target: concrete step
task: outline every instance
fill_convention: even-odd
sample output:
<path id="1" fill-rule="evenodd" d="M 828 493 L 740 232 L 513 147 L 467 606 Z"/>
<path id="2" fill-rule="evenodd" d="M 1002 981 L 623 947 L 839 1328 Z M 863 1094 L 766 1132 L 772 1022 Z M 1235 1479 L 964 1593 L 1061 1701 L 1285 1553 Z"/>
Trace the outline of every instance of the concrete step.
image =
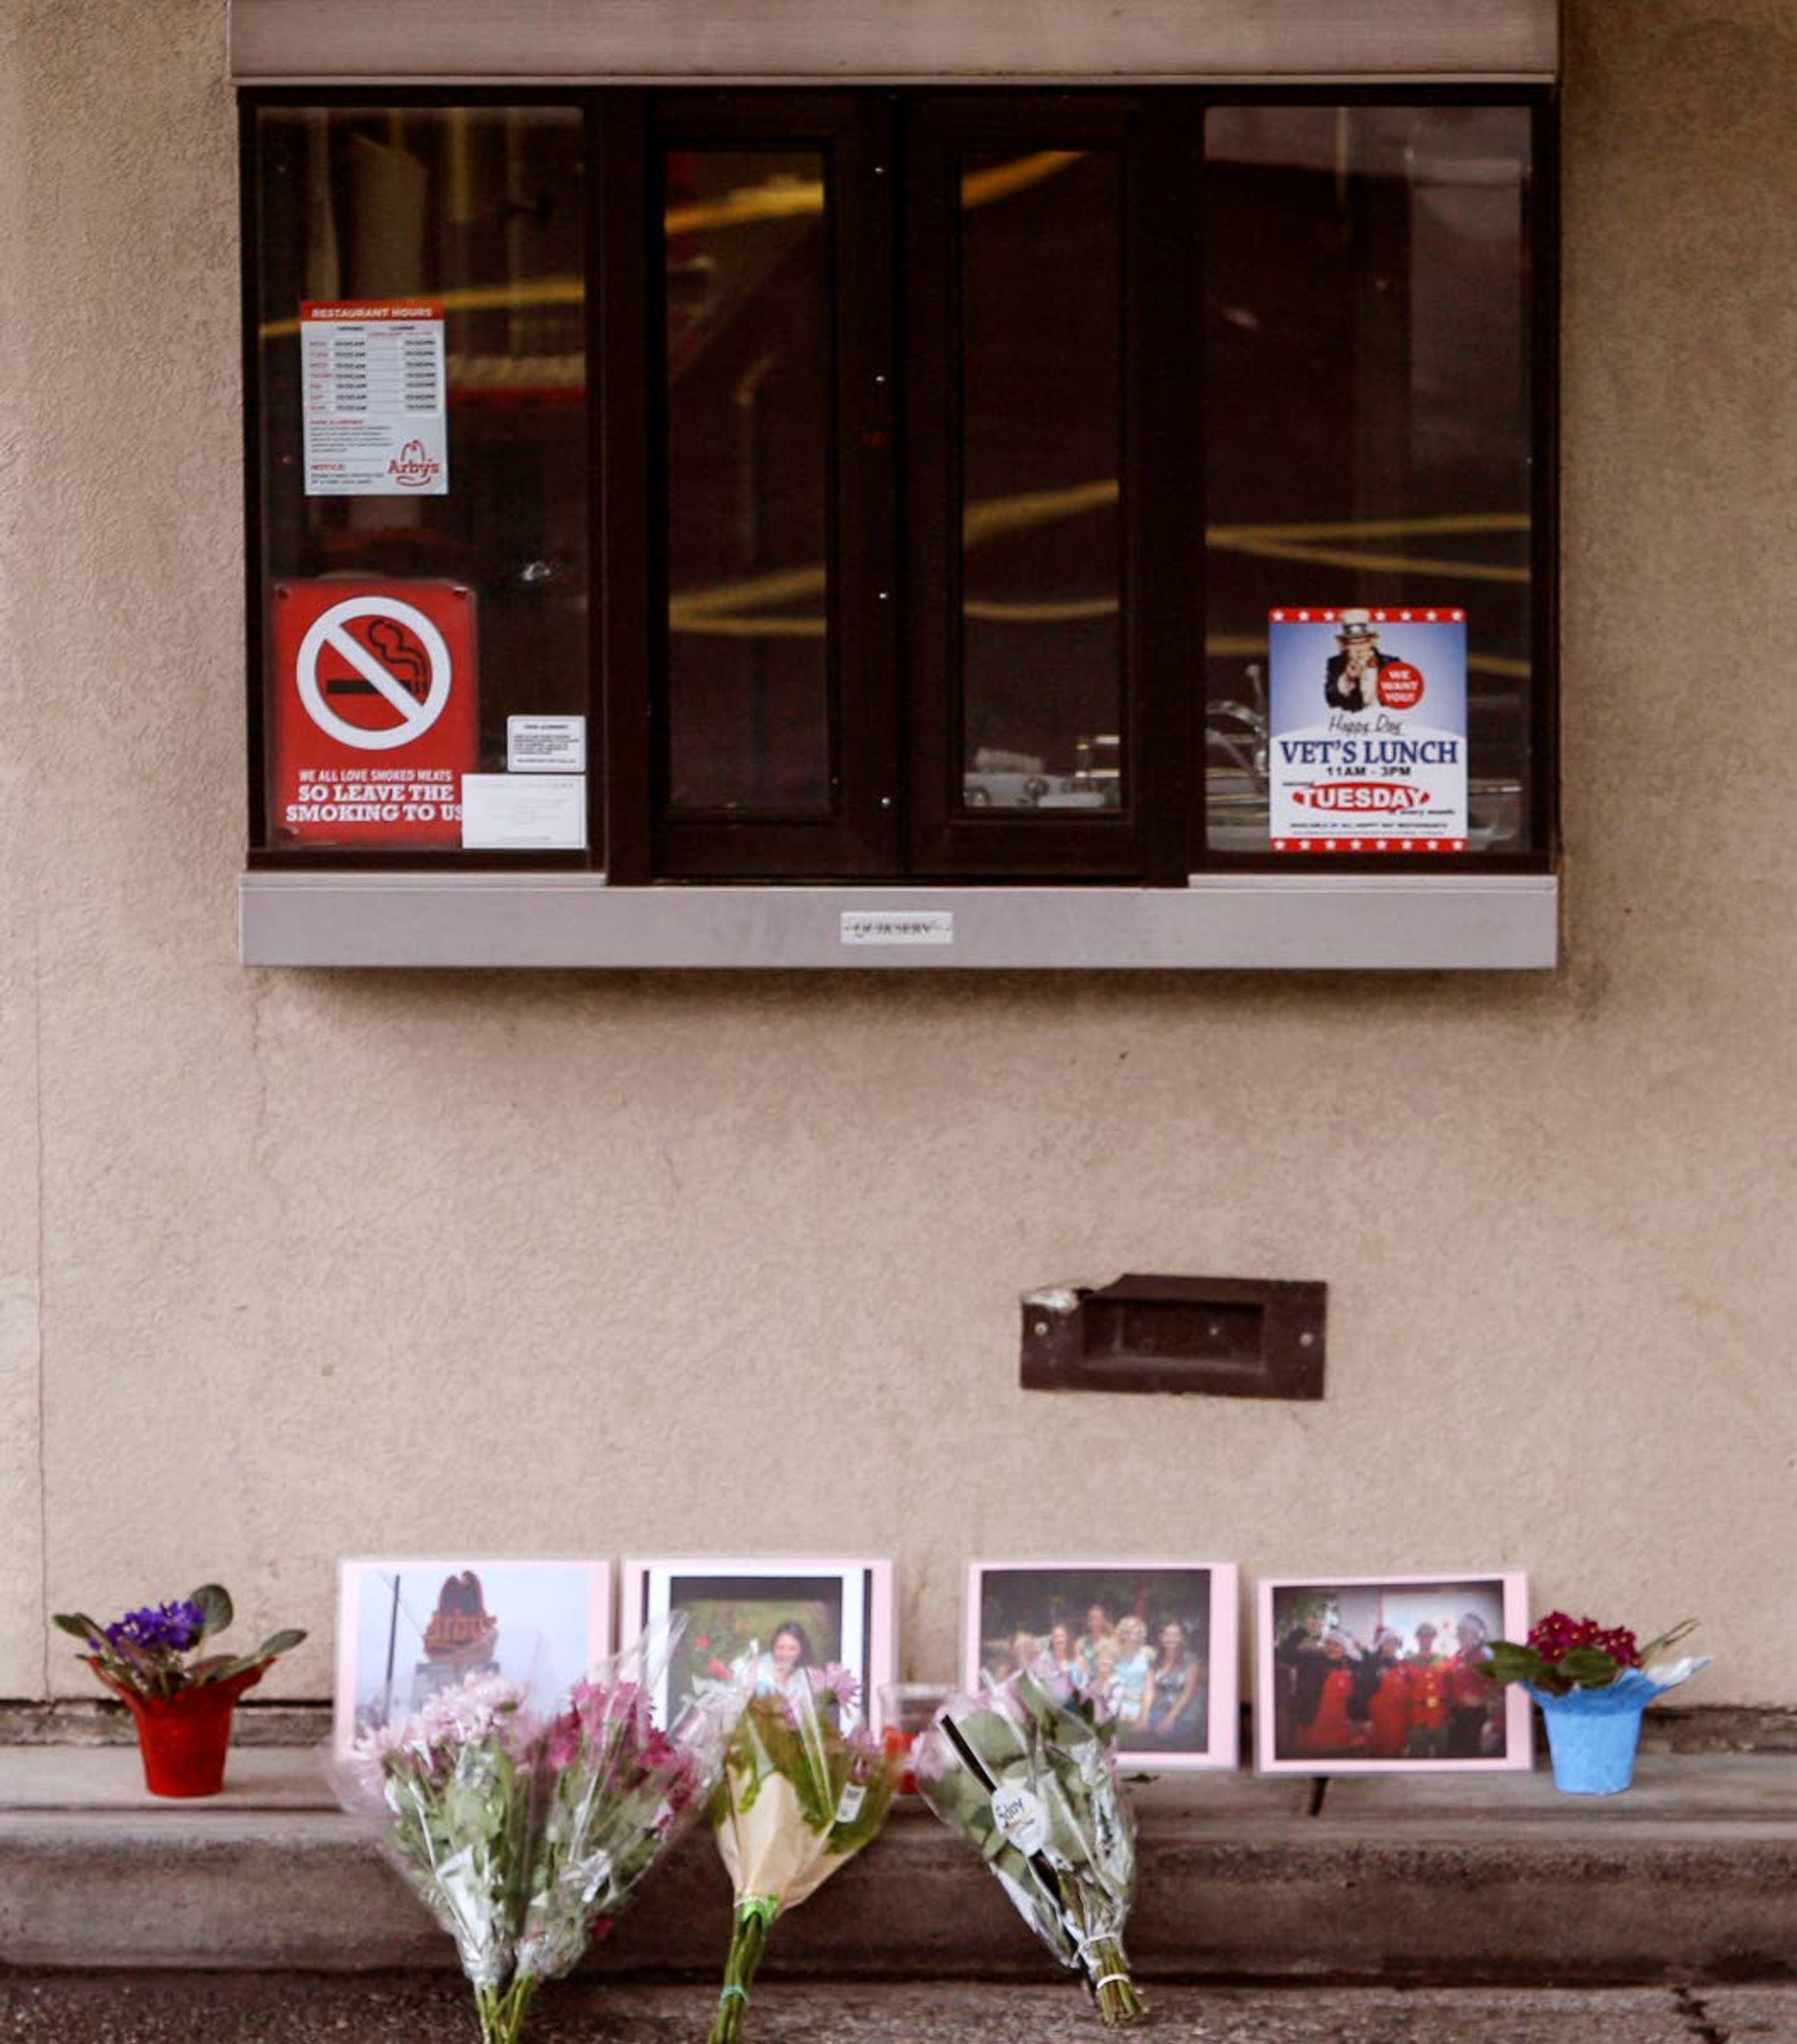
<path id="1" fill-rule="evenodd" d="M 1797 1988 L 1396 1988 L 1310 1986 L 1276 1988 L 1166 1986 L 1152 1989 L 1150 2038 L 1165 2044 L 1787 2044 L 1797 2035 Z M 422 1974 L 363 1976 L 118 1974 L 0 1976 L 0 2034 L 15 2044 L 187 2044 L 196 2037 L 256 2044 L 433 2044 L 474 2034 L 467 1988 L 457 1979 Z M 756 1992 L 744 2044 L 1095 2044 L 1106 2034 L 1074 1985 L 777 1982 Z M 550 1985 L 536 2000 L 526 2031 L 530 2044 L 699 2044 L 715 2004 L 711 1983 L 649 1987 L 584 1979 Z"/>
<path id="2" fill-rule="evenodd" d="M 1243 1775 L 1161 1780 L 1138 1788 L 1141 1875 L 1128 1946 L 1142 1978 L 1526 1982 L 1676 1981 L 1797 1978 L 1797 1760 L 1787 1756 L 1645 1754 L 1630 1792 L 1607 1800 L 1558 1796 L 1545 1770 L 1526 1776 L 1363 1777 L 1327 1784 Z M 328 1971 L 452 1965 L 452 1952 L 359 1824 L 335 1807 L 315 1753 L 264 1748 L 234 1752 L 228 1792 L 202 1804 L 160 1803 L 144 1792 L 130 1749 L 0 1748 L 0 1959 L 13 1965 L 98 1968 L 291 1968 Z M 1056 1970 L 971 1852 L 915 1804 L 897 1811 L 881 1839 L 778 1927 L 769 1971 L 791 1977 L 1045 1978 Z M 730 1892 L 710 1838 L 687 1838 L 593 1959 L 612 1976 L 712 1973 L 727 1942 Z"/>

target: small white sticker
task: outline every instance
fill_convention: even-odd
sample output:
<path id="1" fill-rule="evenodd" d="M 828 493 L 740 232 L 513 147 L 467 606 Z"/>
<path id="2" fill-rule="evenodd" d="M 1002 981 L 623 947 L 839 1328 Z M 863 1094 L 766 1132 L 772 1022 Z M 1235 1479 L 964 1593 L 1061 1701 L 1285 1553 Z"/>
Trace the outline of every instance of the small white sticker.
<path id="1" fill-rule="evenodd" d="M 581 774 L 586 770 L 585 716 L 512 716 L 507 718 L 507 770 L 514 773 L 555 773 Z"/>
<path id="2" fill-rule="evenodd" d="M 953 945 L 954 939 L 953 911 L 845 911 L 841 913 L 840 941 L 842 944 Z"/>
<path id="3" fill-rule="evenodd" d="M 835 1823 L 839 1826 L 852 1823 L 858 1815 L 866 1800 L 866 1791 L 865 1785 L 851 1782 L 844 1785 L 835 1815 Z"/>
<path id="4" fill-rule="evenodd" d="M 1001 1785 L 992 1791 L 991 1806 L 996 1825 L 1008 1842 L 1027 1856 L 1040 1850 L 1046 1831 L 1042 1804 L 1033 1792 L 1025 1787 Z"/>
<path id="5" fill-rule="evenodd" d="M 536 774 L 524 775 L 464 774 L 462 778 L 463 846 L 469 850 L 582 850 L 586 845 L 586 798 L 584 776 Z"/>

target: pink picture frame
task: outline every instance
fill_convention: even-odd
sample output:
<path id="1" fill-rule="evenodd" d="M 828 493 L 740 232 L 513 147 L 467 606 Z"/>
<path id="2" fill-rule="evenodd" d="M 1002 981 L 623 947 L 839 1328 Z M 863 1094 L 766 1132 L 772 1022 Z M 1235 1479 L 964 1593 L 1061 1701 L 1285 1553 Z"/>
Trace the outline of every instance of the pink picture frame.
<path id="1" fill-rule="evenodd" d="M 612 1654 L 612 1561 L 609 1558 L 479 1558 L 441 1556 L 344 1559 L 340 1562 L 332 1746 L 339 1758 L 347 1755 L 356 1736 L 374 1725 L 409 1714 L 432 1689 L 471 1673 L 488 1670 L 559 1691 L 601 1667 Z"/>
<path id="2" fill-rule="evenodd" d="M 1100 1685 L 1119 1724 L 1115 1753 L 1124 1765 L 1154 1772 L 1231 1771 L 1239 1765 L 1240 1730 L 1238 1622 L 1239 1572 L 1234 1562 L 1170 1558 L 1089 1558 L 974 1561 L 968 1568 L 962 1631 L 962 1679 L 976 1691 L 1024 1662 L 1033 1642 L 1038 1662 L 1045 1652 L 1087 1694 Z M 1177 1673 L 1177 1687 L 1155 1672 L 1169 1668 Z M 1101 1609 L 1111 1631 L 1094 1631 Z"/>
<path id="3" fill-rule="evenodd" d="M 1257 1584 L 1254 1751 L 1257 1773 L 1337 1776 L 1367 1773 L 1526 1771 L 1534 1764 L 1530 1699 L 1519 1688 L 1485 1683 L 1476 1674 L 1479 1648 L 1491 1639 L 1522 1639 L 1529 1625 L 1526 1577 L 1521 1573 L 1495 1570 L 1265 1578 Z"/>

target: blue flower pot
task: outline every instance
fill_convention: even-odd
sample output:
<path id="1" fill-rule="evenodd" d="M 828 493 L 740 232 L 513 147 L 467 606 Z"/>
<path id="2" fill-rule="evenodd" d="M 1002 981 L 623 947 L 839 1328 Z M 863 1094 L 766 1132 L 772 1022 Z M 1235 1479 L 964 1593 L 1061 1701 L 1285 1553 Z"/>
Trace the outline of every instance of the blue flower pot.
<path id="1" fill-rule="evenodd" d="M 1630 1669 L 1607 1688 L 1576 1690 L 1560 1696 L 1529 1686 L 1529 1691 L 1541 1707 L 1546 1725 L 1556 1787 L 1564 1793 L 1611 1796 L 1630 1787 L 1643 1712 L 1660 1691 L 1660 1686 L 1639 1671 Z"/>

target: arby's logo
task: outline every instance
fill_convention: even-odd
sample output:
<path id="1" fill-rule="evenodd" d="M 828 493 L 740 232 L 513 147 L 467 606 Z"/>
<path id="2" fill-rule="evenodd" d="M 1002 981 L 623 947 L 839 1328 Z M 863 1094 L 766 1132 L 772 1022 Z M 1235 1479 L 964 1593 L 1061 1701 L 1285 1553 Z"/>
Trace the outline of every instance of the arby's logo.
<path id="1" fill-rule="evenodd" d="M 388 472 L 402 488 L 427 488 L 441 471 L 442 463 L 431 455 L 424 441 L 413 438 L 405 444 L 397 456 L 389 462 Z"/>

